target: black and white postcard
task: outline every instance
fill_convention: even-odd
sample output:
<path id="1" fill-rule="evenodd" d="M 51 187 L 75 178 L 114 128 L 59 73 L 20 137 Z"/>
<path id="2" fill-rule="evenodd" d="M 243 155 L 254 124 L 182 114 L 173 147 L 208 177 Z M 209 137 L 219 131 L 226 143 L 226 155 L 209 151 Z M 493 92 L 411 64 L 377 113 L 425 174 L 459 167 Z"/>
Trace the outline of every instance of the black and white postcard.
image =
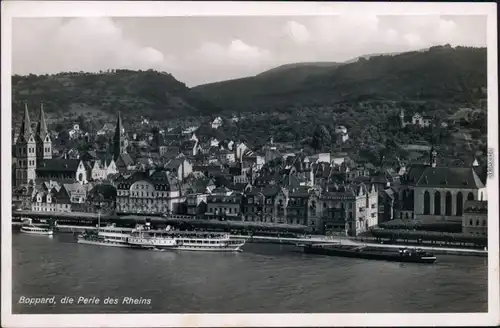
<path id="1" fill-rule="evenodd" d="M 3 1 L 2 6 L 2 290 L 2 322 L 5 327 L 159 327 L 426 326 L 499 325 L 498 99 L 496 3 L 214 2 Z"/>

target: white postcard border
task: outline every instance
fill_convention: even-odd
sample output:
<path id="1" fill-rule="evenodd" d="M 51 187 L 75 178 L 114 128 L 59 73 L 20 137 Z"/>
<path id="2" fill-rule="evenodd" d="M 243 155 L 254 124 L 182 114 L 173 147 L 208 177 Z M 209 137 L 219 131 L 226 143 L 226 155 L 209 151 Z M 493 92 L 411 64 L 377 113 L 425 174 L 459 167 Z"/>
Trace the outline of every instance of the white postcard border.
<path id="1" fill-rule="evenodd" d="M 497 162 L 498 158 L 498 124 L 497 30 L 496 3 L 396 3 L 392 2 L 376 3 L 335 2 L 331 3 L 297 2 L 195 2 L 146 2 L 140 1 L 120 2 L 102 1 L 98 2 L 46 1 L 5 1 L 1 3 L 2 15 L 2 130 L 2 195 L 1 199 L 2 213 L 1 311 L 3 327 L 167 327 L 202 326 L 218 327 L 225 326 L 267 327 L 330 326 L 476 326 L 497 325 L 499 321 L 499 227 Z M 363 13 L 402 15 L 487 15 L 488 65 L 488 147 L 494 151 L 494 176 L 488 180 L 489 215 L 488 226 L 488 268 L 488 313 L 462 313 L 410 314 L 406 313 L 374 314 L 361 313 L 353 314 L 100 314 L 70 315 L 12 315 L 12 280 L 11 260 L 12 250 L 11 227 L 11 61 L 12 17 L 68 17 L 91 16 L 140 17 L 181 16 L 196 16 L 301 15 L 334 15 L 343 14 L 358 15 Z"/>

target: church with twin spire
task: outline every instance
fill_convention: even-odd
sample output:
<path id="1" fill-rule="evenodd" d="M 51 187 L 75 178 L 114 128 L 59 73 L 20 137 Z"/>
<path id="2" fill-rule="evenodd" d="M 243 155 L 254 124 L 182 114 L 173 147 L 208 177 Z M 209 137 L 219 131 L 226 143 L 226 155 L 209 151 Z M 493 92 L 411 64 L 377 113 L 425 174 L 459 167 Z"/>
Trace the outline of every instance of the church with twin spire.
<path id="1" fill-rule="evenodd" d="M 35 128 L 32 124 L 29 113 L 27 103 L 25 103 L 24 111 L 19 133 L 15 142 L 13 152 L 13 183 L 15 187 L 29 184 L 33 185 L 37 183 L 37 180 L 48 181 L 52 180 L 64 183 L 70 183 L 77 182 L 83 184 L 92 179 L 91 174 L 85 165 L 86 156 L 77 159 L 53 158 L 52 153 L 52 141 L 51 136 L 48 130 L 44 110 L 43 101 L 39 109 L 38 121 Z M 128 141 L 122 121 L 121 114 L 118 114 L 115 131 L 111 147 L 113 165 L 120 171 L 126 171 L 129 166 L 134 162 L 130 155 L 127 153 Z"/>
<path id="2" fill-rule="evenodd" d="M 52 159 L 52 142 L 51 137 L 48 131 L 44 112 L 43 103 L 40 104 L 39 119 L 34 132 L 32 129 L 32 124 L 29 115 L 27 103 L 25 103 L 25 107 L 19 135 L 15 143 L 15 155 L 16 159 L 14 170 L 14 184 L 17 186 L 34 182 L 36 178 L 36 173 L 37 165 L 40 165 L 43 161 Z"/>

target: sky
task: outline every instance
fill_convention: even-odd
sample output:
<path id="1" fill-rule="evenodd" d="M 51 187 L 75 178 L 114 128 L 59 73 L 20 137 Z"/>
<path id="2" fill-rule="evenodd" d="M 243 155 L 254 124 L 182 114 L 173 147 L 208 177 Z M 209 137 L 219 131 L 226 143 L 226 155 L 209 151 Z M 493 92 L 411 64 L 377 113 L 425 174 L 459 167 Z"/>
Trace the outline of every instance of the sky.
<path id="1" fill-rule="evenodd" d="M 445 44 L 471 46 L 486 46 L 486 16 L 430 16 L 392 15 L 388 16 L 364 15 L 340 15 L 336 16 L 311 16 L 167 17 L 114 18 L 108 17 L 48 18 L 13 18 L 12 59 L 12 70 L 14 74 L 46 74 L 69 71 L 85 71 L 92 72 L 111 69 L 152 69 L 169 72 L 190 87 L 201 84 L 255 75 L 264 71 L 284 64 L 302 62 L 343 62 L 361 55 L 409 51 Z"/>

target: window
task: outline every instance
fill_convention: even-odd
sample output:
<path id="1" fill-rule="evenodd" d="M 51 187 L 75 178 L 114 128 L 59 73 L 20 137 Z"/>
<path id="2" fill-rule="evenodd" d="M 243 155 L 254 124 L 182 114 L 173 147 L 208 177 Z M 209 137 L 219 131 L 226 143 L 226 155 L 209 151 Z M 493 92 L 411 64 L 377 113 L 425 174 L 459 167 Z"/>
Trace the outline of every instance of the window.
<path id="1" fill-rule="evenodd" d="M 428 191 L 425 191 L 424 196 L 424 210 L 423 214 L 425 215 L 429 215 L 430 213 L 430 195 Z"/>
<path id="2" fill-rule="evenodd" d="M 458 192 L 456 200 L 457 200 L 456 207 L 456 214 L 457 216 L 461 216 L 463 213 L 463 196 L 461 192 Z"/>
<path id="3" fill-rule="evenodd" d="M 440 215 L 441 213 L 441 195 L 439 191 L 436 191 L 434 194 L 434 214 L 436 215 Z"/>
<path id="4" fill-rule="evenodd" d="M 449 191 L 446 193 L 445 200 L 445 215 L 447 216 L 451 216 L 452 214 L 452 196 L 450 192 Z"/>

